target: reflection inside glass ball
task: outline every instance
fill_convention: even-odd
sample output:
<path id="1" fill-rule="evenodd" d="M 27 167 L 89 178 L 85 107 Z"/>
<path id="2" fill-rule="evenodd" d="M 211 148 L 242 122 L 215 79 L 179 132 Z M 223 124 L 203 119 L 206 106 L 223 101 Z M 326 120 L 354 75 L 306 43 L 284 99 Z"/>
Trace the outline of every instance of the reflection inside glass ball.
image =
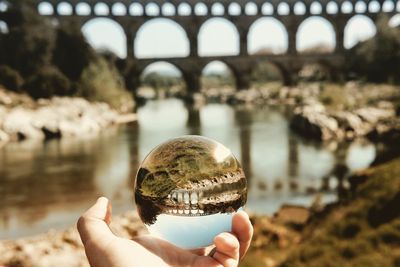
<path id="1" fill-rule="evenodd" d="M 214 140 L 199 136 L 184 136 L 167 141 L 150 152 L 140 166 L 136 177 L 135 188 L 135 200 L 140 217 L 151 233 L 172 243 L 183 248 L 195 248 L 204 247 L 212 244 L 215 236 L 222 232 L 231 231 L 231 223 L 233 214 L 245 204 L 247 196 L 247 185 L 244 173 L 239 163 L 229 149 Z"/>

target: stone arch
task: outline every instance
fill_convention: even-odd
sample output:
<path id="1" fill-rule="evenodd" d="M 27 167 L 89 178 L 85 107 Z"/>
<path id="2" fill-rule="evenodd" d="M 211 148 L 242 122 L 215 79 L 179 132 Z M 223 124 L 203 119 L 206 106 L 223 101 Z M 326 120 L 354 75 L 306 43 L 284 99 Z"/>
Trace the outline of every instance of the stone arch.
<path id="1" fill-rule="evenodd" d="M 0 20 L 0 34 L 6 34 L 10 31 L 9 30 L 8 26 L 6 22 L 2 20 Z"/>
<path id="2" fill-rule="evenodd" d="M 355 13 L 361 14 L 366 12 L 367 10 L 367 6 L 366 2 L 360 0 L 355 3 L 354 8 Z"/>
<path id="3" fill-rule="evenodd" d="M 142 16 L 144 13 L 144 9 L 143 5 L 137 2 L 132 3 L 129 7 L 129 14 L 133 16 Z"/>
<path id="4" fill-rule="evenodd" d="M 190 45 L 187 34 L 182 26 L 173 20 L 166 18 L 154 18 L 144 23 L 138 30 L 134 41 L 135 55 L 139 58 L 149 58 L 158 57 L 162 58 L 169 57 L 185 57 L 189 55 L 190 51 Z"/>
<path id="5" fill-rule="evenodd" d="M 80 16 L 86 16 L 90 15 L 93 11 L 92 7 L 86 2 L 79 2 L 75 7 L 75 13 Z"/>
<path id="6" fill-rule="evenodd" d="M 279 3 L 276 10 L 278 15 L 289 15 L 290 13 L 290 7 L 288 3 L 286 2 L 282 2 L 280 3 Z"/>
<path id="7" fill-rule="evenodd" d="M 117 2 L 113 4 L 111 8 L 111 14 L 115 16 L 123 16 L 127 15 L 128 11 L 128 7 L 121 2 Z"/>
<path id="8" fill-rule="evenodd" d="M 192 7 L 186 2 L 182 2 L 182 4 L 181 2 L 177 8 L 177 13 L 181 16 L 188 16 L 192 14 Z"/>
<path id="9" fill-rule="evenodd" d="M 98 2 L 94 5 L 93 10 L 95 15 L 98 16 L 108 16 L 110 13 L 110 7 L 104 2 Z"/>
<path id="10" fill-rule="evenodd" d="M 329 1 L 331 2 L 328 2 L 325 8 L 325 12 L 328 14 L 337 14 L 339 12 L 339 8 L 338 4 L 334 1 Z"/>
<path id="11" fill-rule="evenodd" d="M 265 2 L 261 7 L 261 13 L 264 15 L 273 15 L 275 11 L 274 9 L 275 9 L 273 5 L 271 3 L 267 2 Z"/>
<path id="12" fill-rule="evenodd" d="M 203 2 L 200 2 L 196 3 L 196 4 L 193 9 L 194 10 L 194 14 L 197 16 L 204 16 L 208 15 L 208 9 L 207 5 Z"/>
<path id="13" fill-rule="evenodd" d="M 388 21 L 390 27 L 399 27 L 400 25 L 400 14 L 395 14 L 397 15 L 392 16 L 389 21 L 389 23 Z"/>
<path id="14" fill-rule="evenodd" d="M 9 3 L 6 1 L 0 1 L 0 12 L 5 12 L 7 11 L 9 7 Z"/>
<path id="15" fill-rule="evenodd" d="M 385 12 L 390 13 L 388 12 L 393 12 L 395 9 L 395 3 L 397 2 L 390 0 L 385 0 L 382 4 L 382 11 Z"/>
<path id="16" fill-rule="evenodd" d="M 241 7 L 237 2 L 233 2 L 229 4 L 228 8 L 227 13 L 232 16 L 237 16 L 241 15 L 242 12 Z"/>
<path id="17" fill-rule="evenodd" d="M 214 16 L 223 16 L 225 13 L 225 8 L 221 2 L 216 2 L 212 4 L 211 9 L 211 14 Z"/>
<path id="18" fill-rule="evenodd" d="M 341 5 L 341 12 L 345 14 L 348 14 L 353 12 L 353 4 L 348 0 L 344 1 Z"/>
<path id="19" fill-rule="evenodd" d="M 139 86 L 147 83 L 147 85 L 152 85 L 154 90 L 161 89 L 159 87 L 170 87 L 167 89 L 172 90 L 187 91 L 188 86 L 188 82 L 186 78 L 185 71 L 178 65 L 168 61 L 159 60 L 159 61 L 148 62 L 147 64 L 142 66 L 138 73 L 139 79 Z M 152 77 L 147 81 L 145 80 L 146 76 L 150 75 L 153 73 L 159 77 Z M 179 80 L 182 80 L 184 84 L 180 84 Z M 181 87 L 176 89 L 176 86 Z"/>
<path id="20" fill-rule="evenodd" d="M 171 3 L 169 2 L 165 2 L 167 3 L 162 4 L 161 9 L 161 14 L 164 16 L 174 16 L 176 14 L 176 10 L 175 6 Z"/>
<path id="21" fill-rule="evenodd" d="M 348 20 L 344 29 L 344 47 L 348 49 L 352 47 L 357 43 L 365 40 L 374 36 L 376 32 L 376 26 L 372 19 L 364 15 L 355 15 Z M 359 29 L 363 29 L 364 31 L 360 33 Z"/>
<path id="22" fill-rule="evenodd" d="M 61 15 L 62 16 L 68 16 L 72 15 L 74 11 L 73 12 L 73 7 L 71 3 L 64 1 L 59 3 L 58 2 L 56 10 L 57 14 Z"/>
<path id="23" fill-rule="evenodd" d="M 94 18 L 87 21 L 81 28 L 83 34 L 91 46 L 97 49 L 106 49 L 111 51 L 121 58 L 126 58 L 127 54 L 127 50 L 126 43 L 127 45 L 126 36 L 123 27 L 119 23 L 112 19 L 108 18 Z"/>
<path id="24" fill-rule="evenodd" d="M 381 9 L 381 5 L 377 0 L 373 0 L 368 3 L 368 11 L 371 13 L 378 13 Z"/>
<path id="25" fill-rule="evenodd" d="M 307 10 L 306 6 L 303 1 L 297 1 L 293 6 L 293 13 L 296 15 L 302 15 L 306 14 L 306 10 Z"/>
<path id="26" fill-rule="evenodd" d="M 150 2 L 146 4 L 144 8 L 145 14 L 148 16 L 159 16 L 160 14 L 160 7 L 157 3 L 153 2 Z"/>
<path id="27" fill-rule="evenodd" d="M 313 2 L 312 2 L 309 8 L 309 11 L 311 15 L 318 15 L 322 13 L 323 11 L 323 9 L 321 3 L 319 1 L 315 1 Z"/>
<path id="28" fill-rule="evenodd" d="M 258 14 L 258 7 L 256 3 L 252 1 L 251 1 L 247 3 L 244 8 L 244 13 L 249 16 L 253 16 Z"/>
<path id="29" fill-rule="evenodd" d="M 54 8 L 54 7 L 50 2 L 44 1 L 45 2 L 41 2 L 37 5 L 37 9 L 39 13 L 39 14 L 44 15 L 53 15 L 55 11 Z M 2 1 L 1 3 L 3 3 Z"/>
<path id="30" fill-rule="evenodd" d="M 200 56 L 231 55 L 235 55 L 239 54 L 240 48 L 240 38 L 238 30 L 234 24 L 228 20 L 224 18 L 212 18 L 207 20 L 201 25 L 198 35 L 199 51 L 198 51 Z"/>
<path id="31" fill-rule="evenodd" d="M 271 17 L 264 17 L 257 20 L 250 26 L 248 36 L 248 50 L 250 54 L 254 54 L 259 50 L 261 45 L 265 45 L 264 41 L 271 40 L 277 45 L 269 47 L 271 54 L 278 54 L 285 53 L 288 48 L 288 34 L 287 30 L 282 22 L 275 18 Z M 264 34 L 260 32 L 264 30 Z M 270 46 L 271 44 L 266 43 Z M 268 52 L 267 50 L 263 52 Z"/>
<path id="32" fill-rule="evenodd" d="M 215 60 L 208 62 L 202 67 L 201 74 L 201 89 L 203 90 L 205 89 L 218 88 L 229 86 L 233 89 L 237 88 L 238 74 L 234 67 L 228 63 L 224 61 L 218 60 Z M 210 76 L 211 81 L 207 81 L 206 76 Z M 218 80 L 214 81 L 212 79 L 220 79 L 218 84 Z M 210 66 L 211 68 L 213 70 L 210 70 Z"/>
<path id="33" fill-rule="evenodd" d="M 320 16 L 311 16 L 304 20 L 300 24 L 296 33 L 296 50 L 299 52 L 305 52 L 309 49 L 313 49 L 311 53 L 316 53 L 316 48 L 320 49 L 319 53 L 329 53 L 334 51 L 336 46 L 336 35 L 335 30 L 331 22 L 324 18 Z M 315 32 L 319 33 L 316 37 Z"/>

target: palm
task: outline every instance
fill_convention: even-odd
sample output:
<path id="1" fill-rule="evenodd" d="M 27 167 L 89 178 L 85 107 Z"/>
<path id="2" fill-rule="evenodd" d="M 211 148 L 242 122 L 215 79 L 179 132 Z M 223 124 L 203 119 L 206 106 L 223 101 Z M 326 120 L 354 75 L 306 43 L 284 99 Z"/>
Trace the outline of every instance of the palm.
<path id="1" fill-rule="evenodd" d="M 101 267 L 105 266 L 118 267 L 166 266 L 221 267 L 233 267 L 238 265 L 239 260 L 246 252 L 249 246 L 252 235 L 252 227 L 246 214 L 242 212 L 235 214 L 233 221 L 232 233 L 223 233 L 217 236 L 214 241 L 215 251 L 212 256 L 207 256 L 212 248 L 193 250 L 185 250 L 175 246 L 163 240 L 150 236 L 146 236 L 138 237 L 133 240 L 124 239 L 114 236 L 108 227 L 111 216 L 108 206 L 108 201 L 104 198 L 100 198 L 97 203 L 82 216 L 78 223 L 78 229 L 85 247 L 86 254 L 92 267 Z"/>

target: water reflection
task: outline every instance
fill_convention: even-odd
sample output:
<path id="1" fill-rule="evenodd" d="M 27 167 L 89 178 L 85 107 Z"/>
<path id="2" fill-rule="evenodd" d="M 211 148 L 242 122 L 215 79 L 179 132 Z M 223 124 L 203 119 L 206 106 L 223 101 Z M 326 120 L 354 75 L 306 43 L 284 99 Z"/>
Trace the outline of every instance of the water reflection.
<path id="1" fill-rule="evenodd" d="M 158 101 L 151 101 L 138 110 L 138 122 L 123 127 L 104 130 L 101 136 L 82 139 L 71 139 L 55 140 L 44 143 L 31 142 L 11 143 L 0 149 L 0 193 L 2 200 L 0 207 L 0 238 L 12 238 L 41 232 L 51 228 L 61 228 L 73 224 L 80 213 L 88 207 L 98 195 L 104 195 L 110 198 L 117 213 L 133 208 L 132 179 L 136 173 L 138 164 L 152 148 L 170 138 L 187 134 L 200 134 L 215 139 L 228 147 L 241 162 L 249 181 L 249 196 L 247 208 L 258 213 L 273 213 L 283 203 L 309 204 L 314 198 L 314 194 L 322 189 L 324 200 L 333 200 L 336 196 L 336 189 L 344 183 L 340 178 L 354 171 L 369 165 L 376 156 L 375 145 L 366 143 L 355 143 L 337 150 L 303 142 L 290 132 L 285 111 L 267 107 L 255 110 L 228 106 L 223 104 L 209 104 L 198 110 L 189 109 L 182 101 L 173 99 Z"/>

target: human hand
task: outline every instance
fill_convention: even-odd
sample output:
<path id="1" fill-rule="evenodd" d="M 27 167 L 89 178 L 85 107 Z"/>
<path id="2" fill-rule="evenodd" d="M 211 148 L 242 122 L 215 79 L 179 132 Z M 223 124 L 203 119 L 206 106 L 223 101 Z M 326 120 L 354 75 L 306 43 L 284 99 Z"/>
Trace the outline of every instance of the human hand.
<path id="1" fill-rule="evenodd" d="M 78 230 L 85 248 L 86 255 L 92 267 L 140 267 L 144 266 L 149 267 L 179 266 L 202 267 L 236 267 L 241 259 L 245 254 L 250 244 L 253 233 L 253 229 L 248 216 L 245 212 L 241 211 L 234 215 L 232 220 L 232 233 L 221 233 L 214 240 L 214 248 L 209 257 L 207 254 L 213 248 L 209 248 L 194 250 L 185 250 L 175 246 L 164 240 L 150 236 L 143 236 L 130 240 L 118 237 L 113 234 L 109 227 L 111 220 L 111 206 L 109 202 L 106 198 L 100 197 L 96 203 L 79 218 L 77 225 Z"/>

